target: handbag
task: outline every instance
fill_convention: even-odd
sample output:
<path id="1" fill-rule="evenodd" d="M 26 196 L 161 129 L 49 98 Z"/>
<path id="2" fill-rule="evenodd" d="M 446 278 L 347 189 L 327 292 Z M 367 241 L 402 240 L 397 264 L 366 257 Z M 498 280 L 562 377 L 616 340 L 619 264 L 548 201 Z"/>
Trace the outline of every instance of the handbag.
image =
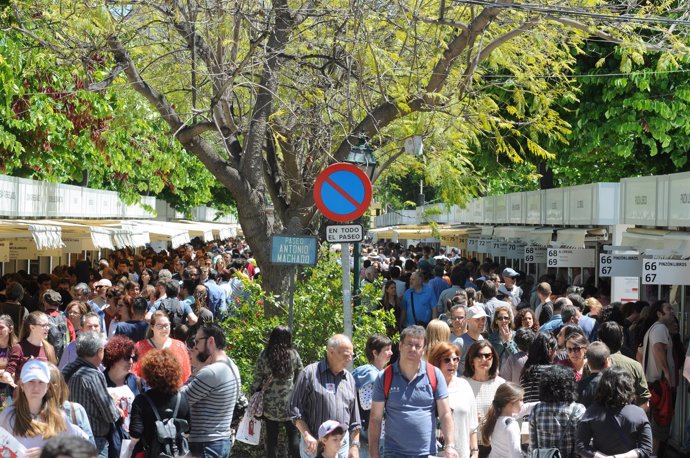
<path id="1" fill-rule="evenodd" d="M 241 442 L 251 445 L 258 445 L 260 441 L 261 424 L 260 420 L 248 415 L 245 415 L 239 424 L 235 439 Z"/>
<path id="2" fill-rule="evenodd" d="M 662 370 L 660 379 L 649 384 L 649 389 L 651 396 L 649 403 L 653 408 L 652 413 L 655 421 L 661 426 L 668 426 L 672 421 L 674 413 L 674 405 L 672 388 L 666 381 Z M 649 355 L 649 349 L 650 343 L 648 339 L 645 351 L 644 362 L 644 373 L 646 373 Z"/>
<path id="3" fill-rule="evenodd" d="M 272 374 L 269 374 L 267 379 L 262 386 L 260 390 L 251 395 L 250 400 L 249 398 L 246 414 L 256 418 L 261 418 L 263 415 L 263 405 L 264 393 L 266 389 L 272 381 Z"/>

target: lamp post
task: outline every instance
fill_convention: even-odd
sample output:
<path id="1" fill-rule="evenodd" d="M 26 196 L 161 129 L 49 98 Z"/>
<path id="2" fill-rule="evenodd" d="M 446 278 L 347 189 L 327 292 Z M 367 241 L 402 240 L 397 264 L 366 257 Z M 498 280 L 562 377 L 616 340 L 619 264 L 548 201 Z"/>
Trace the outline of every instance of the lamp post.
<path id="1" fill-rule="evenodd" d="M 362 169 L 373 183 L 374 174 L 378 163 L 374 155 L 374 151 L 368 143 L 366 137 L 360 133 L 358 144 L 352 146 L 348 155 L 344 162 L 350 163 Z M 359 305 L 359 281 L 361 257 L 361 247 L 359 242 L 355 242 L 353 246 L 354 286 L 353 291 L 353 295 L 355 299 L 355 306 Z M 361 217 L 356 222 L 361 224 Z M 349 246 L 345 248 L 349 251 Z M 349 255 L 348 257 L 348 265 L 349 263 Z"/>

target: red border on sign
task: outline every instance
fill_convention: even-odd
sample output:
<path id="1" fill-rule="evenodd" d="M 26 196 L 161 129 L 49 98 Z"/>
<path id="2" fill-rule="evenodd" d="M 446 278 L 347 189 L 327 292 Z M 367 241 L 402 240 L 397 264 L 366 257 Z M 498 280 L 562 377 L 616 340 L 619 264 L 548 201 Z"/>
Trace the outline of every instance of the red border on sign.
<path id="1" fill-rule="evenodd" d="M 354 165 L 349 163 L 335 163 L 326 168 L 317 176 L 314 187 L 313 196 L 317 207 L 328 219 L 339 222 L 348 222 L 360 217 L 366 212 L 370 205 L 372 197 L 372 186 L 369 178 L 361 169 Z M 347 171 L 353 173 L 361 180 L 364 187 L 364 200 L 355 211 L 347 214 L 341 214 L 332 212 L 324 203 L 321 196 L 321 190 L 324 184 L 331 174 L 338 171 Z"/>

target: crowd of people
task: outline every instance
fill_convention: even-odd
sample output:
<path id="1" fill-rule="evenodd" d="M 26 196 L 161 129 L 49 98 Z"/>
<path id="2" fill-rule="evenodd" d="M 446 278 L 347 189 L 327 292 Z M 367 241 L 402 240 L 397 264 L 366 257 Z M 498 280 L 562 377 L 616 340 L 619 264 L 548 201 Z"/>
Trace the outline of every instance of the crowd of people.
<path id="1" fill-rule="evenodd" d="M 235 301 L 242 293 L 243 283 L 240 276 L 255 280 L 261 273 L 245 244 L 238 242 L 219 246 L 215 244 L 202 247 L 182 246 L 176 251 L 158 253 L 148 250 L 136 255 L 126 250 L 116 251 L 93 267 L 81 258 L 74 266 L 58 266 L 49 274 L 29 275 L 22 271 L 4 276 L 0 281 L 0 426 L 24 447 L 20 455 L 37 458 L 50 440 L 73 436 L 91 442 L 98 456 L 119 458 L 122 453 L 135 457 L 159 456 L 165 447 L 174 447 L 174 455 L 225 457 L 231 454 L 233 409 L 241 390 L 239 370 L 226 354 L 226 337 L 218 321 L 232 311 Z M 175 433 L 168 443 L 159 437 L 156 416 L 162 423 L 172 418 Z"/>
<path id="2" fill-rule="evenodd" d="M 430 247 L 402 249 L 393 245 L 367 248 L 360 281 L 380 286 L 381 300 L 358 307 L 356 314 L 378 307 L 393 311 L 396 322 L 384 335 L 370 335 L 363 350 L 369 363 L 350 371 L 355 352 L 351 339 L 338 333 L 327 340 L 324 360 L 303 362 L 285 325 L 270 330 L 264 350 L 257 354 L 250 394 L 261 392 L 265 456 L 316 457 L 334 458 L 431 456 L 508 458 L 528 456 L 641 457 L 665 456 L 674 396 L 682 375 L 690 381 L 690 353 L 685 354 L 674 308 L 667 302 L 612 303 L 588 280 L 572 282 L 549 273 L 537 279 L 495 262 L 463 258 L 457 249 L 437 253 Z M 0 422 L 27 449 L 26 456 L 40 456 L 48 441 L 75 436 L 92 443 L 98 456 L 119 457 L 124 446 L 133 457 L 160 456 L 229 457 L 233 444 L 231 423 L 240 392 L 240 377 L 218 321 L 233 311 L 234 300 L 242 294 L 241 274 L 253 279 L 261 275 L 246 246 L 228 243 L 195 249 L 188 245 L 168 254 L 117 252 L 93 269 L 84 261 L 34 278 L 21 272 L 3 277 L 0 328 L 0 387 L 4 407 Z M 279 445 L 281 428 L 288 441 Z"/>

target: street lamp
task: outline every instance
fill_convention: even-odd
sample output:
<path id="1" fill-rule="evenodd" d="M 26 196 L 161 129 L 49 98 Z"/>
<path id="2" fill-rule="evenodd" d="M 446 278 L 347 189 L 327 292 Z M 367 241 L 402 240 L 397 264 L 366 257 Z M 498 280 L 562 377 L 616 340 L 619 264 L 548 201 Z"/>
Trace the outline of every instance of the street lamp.
<path id="1" fill-rule="evenodd" d="M 374 151 L 368 143 L 364 135 L 360 133 L 358 144 L 352 146 L 345 161 L 354 165 L 362 169 L 372 182 L 376 168 L 378 164 L 374 155 Z M 355 242 L 353 247 L 354 283 L 353 293 L 355 305 L 359 305 L 359 281 L 361 257 L 361 247 L 359 242 Z M 357 223 L 361 223 L 361 218 L 358 218 Z"/>
<path id="2" fill-rule="evenodd" d="M 358 144 L 352 146 L 348 155 L 344 162 L 350 163 L 355 165 L 362 169 L 370 179 L 372 182 L 373 180 L 375 171 L 378 164 L 374 155 L 374 151 L 368 143 L 364 135 L 360 135 L 359 138 Z"/>

